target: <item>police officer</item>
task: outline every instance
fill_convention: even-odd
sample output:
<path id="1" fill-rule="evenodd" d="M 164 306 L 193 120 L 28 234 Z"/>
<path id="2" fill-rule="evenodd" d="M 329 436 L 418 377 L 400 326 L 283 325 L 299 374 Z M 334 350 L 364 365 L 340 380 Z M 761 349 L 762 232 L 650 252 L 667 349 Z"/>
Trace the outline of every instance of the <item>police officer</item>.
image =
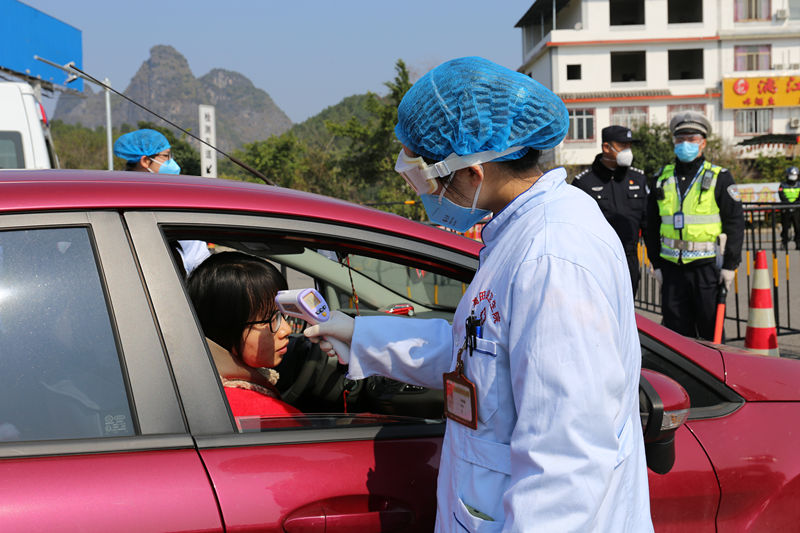
<path id="1" fill-rule="evenodd" d="M 646 224 L 646 204 L 647 192 L 646 177 L 642 171 L 631 166 L 633 156 L 631 145 L 639 140 L 633 139 L 631 129 L 617 125 L 612 125 L 602 129 L 602 153 L 597 155 L 591 167 L 575 177 L 572 183 L 596 200 L 604 216 L 620 238 L 626 255 L 634 296 L 637 292 L 640 275 L 637 247 L 639 240 L 640 230 L 644 231 Z"/>
<path id="2" fill-rule="evenodd" d="M 649 196 L 646 240 L 648 256 L 653 264 L 655 278 L 661 282 L 663 325 L 686 336 L 712 340 L 714 331 L 717 295 L 721 284 L 729 289 L 741 259 L 741 250 L 744 232 L 744 217 L 739 195 L 730 172 L 706 160 L 703 154 L 711 127 L 704 114 L 694 111 L 684 111 L 675 116 L 670 122 L 676 160 L 658 171 L 655 184 Z M 727 237 L 724 254 L 719 256 L 719 237 L 723 232 Z"/>
<path id="3" fill-rule="evenodd" d="M 779 195 L 781 203 L 799 205 L 798 198 L 800 195 L 800 182 L 798 182 L 798 175 L 800 171 L 797 167 L 793 166 L 786 169 L 786 177 L 779 187 Z M 782 245 L 784 250 L 788 250 L 789 232 L 790 225 L 793 227 L 794 238 L 796 249 L 800 250 L 800 217 L 800 210 L 792 208 L 781 210 L 781 219 L 782 229 L 781 233 Z"/>

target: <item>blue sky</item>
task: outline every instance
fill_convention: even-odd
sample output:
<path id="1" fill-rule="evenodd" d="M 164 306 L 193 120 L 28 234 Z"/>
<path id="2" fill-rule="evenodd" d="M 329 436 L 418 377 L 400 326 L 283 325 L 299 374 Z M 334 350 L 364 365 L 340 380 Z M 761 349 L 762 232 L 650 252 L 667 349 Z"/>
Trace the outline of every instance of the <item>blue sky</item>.
<path id="1" fill-rule="evenodd" d="M 170 44 L 184 55 L 196 77 L 216 67 L 237 71 L 248 77 L 258 87 L 266 91 L 293 122 L 300 122 L 349 95 L 371 91 L 385 94 L 383 83 L 393 78 L 395 61 L 402 57 L 413 74 L 421 75 L 435 65 L 457 56 L 480 55 L 515 70 L 521 63 L 521 30 L 513 27 L 534 0 L 408 0 L 396 2 L 381 0 L 225 0 L 139 0 L 135 3 L 110 0 L 22 0 L 27 4 L 82 30 L 84 71 L 100 79 L 108 77 L 115 88 L 124 90 L 154 44 Z"/>

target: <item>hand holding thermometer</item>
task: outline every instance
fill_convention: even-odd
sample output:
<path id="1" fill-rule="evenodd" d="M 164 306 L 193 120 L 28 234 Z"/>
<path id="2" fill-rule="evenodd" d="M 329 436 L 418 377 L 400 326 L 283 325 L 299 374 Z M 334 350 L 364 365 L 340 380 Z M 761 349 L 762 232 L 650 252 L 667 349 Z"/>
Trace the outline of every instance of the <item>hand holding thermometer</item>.
<path id="1" fill-rule="evenodd" d="M 319 292 L 312 288 L 279 291 L 275 298 L 275 302 L 282 313 L 303 320 L 312 325 L 315 325 L 329 321 L 331 314 L 327 303 Z M 341 363 L 346 365 L 349 358 L 349 347 L 341 341 L 332 337 L 324 336 L 323 338 L 332 345 Z"/>

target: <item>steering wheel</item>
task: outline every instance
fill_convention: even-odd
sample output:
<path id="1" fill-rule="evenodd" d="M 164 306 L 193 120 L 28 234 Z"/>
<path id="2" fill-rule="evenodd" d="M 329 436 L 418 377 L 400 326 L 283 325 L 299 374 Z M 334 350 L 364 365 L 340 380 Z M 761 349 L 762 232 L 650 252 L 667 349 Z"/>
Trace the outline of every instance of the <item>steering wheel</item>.
<path id="1" fill-rule="evenodd" d="M 303 397 L 313 382 L 315 385 L 314 389 L 318 394 L 323 387 L 338 370 L 337 368 L 338 362 L 336 357 L 331 357 L 321 351 L 317 345 L 313 344 L 311 348 L 307 352 L 305 360 L 291 385 L 284 391 L 281 394 L 282 399 L 288 403 L 293 404 Z"/>

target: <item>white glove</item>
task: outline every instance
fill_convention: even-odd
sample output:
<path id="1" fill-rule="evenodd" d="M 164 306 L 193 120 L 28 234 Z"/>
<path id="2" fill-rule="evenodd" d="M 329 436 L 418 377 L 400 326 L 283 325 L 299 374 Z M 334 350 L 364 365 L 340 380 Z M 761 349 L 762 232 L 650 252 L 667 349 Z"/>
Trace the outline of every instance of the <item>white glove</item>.
<path id="1" fill-rule="evenodd" d="M 726 291 L 729 291 L 731 287 L 734 280 L 735 275 L 735 271 L 725 269 L 721 269 L 720 274 L 720 278 L 719 282 L 724 284 Z"/>
<path id="2" fill-rule="evenodd" d="M 663 275 L 661 269 L 652 269 L 652 265 L 651 268 L 651 276 L 657 281 L 659 285 L 664 283 L 663 282 Z"/>
<path id="3" fill-rule="evenodd" d="M 347 315 L 339 311 L 332 311 L 330 318 L 325 322 L 309 327 L 304 330 L 304 335 L 315 343 L 319 342 L 320 349 L 325 352 L 330 356 L 338 356 L 339 362 L 345 365 L 349 363 L 350 355 L 350 346 L 352 339 L 354 328 L 354 319 Z"/>

